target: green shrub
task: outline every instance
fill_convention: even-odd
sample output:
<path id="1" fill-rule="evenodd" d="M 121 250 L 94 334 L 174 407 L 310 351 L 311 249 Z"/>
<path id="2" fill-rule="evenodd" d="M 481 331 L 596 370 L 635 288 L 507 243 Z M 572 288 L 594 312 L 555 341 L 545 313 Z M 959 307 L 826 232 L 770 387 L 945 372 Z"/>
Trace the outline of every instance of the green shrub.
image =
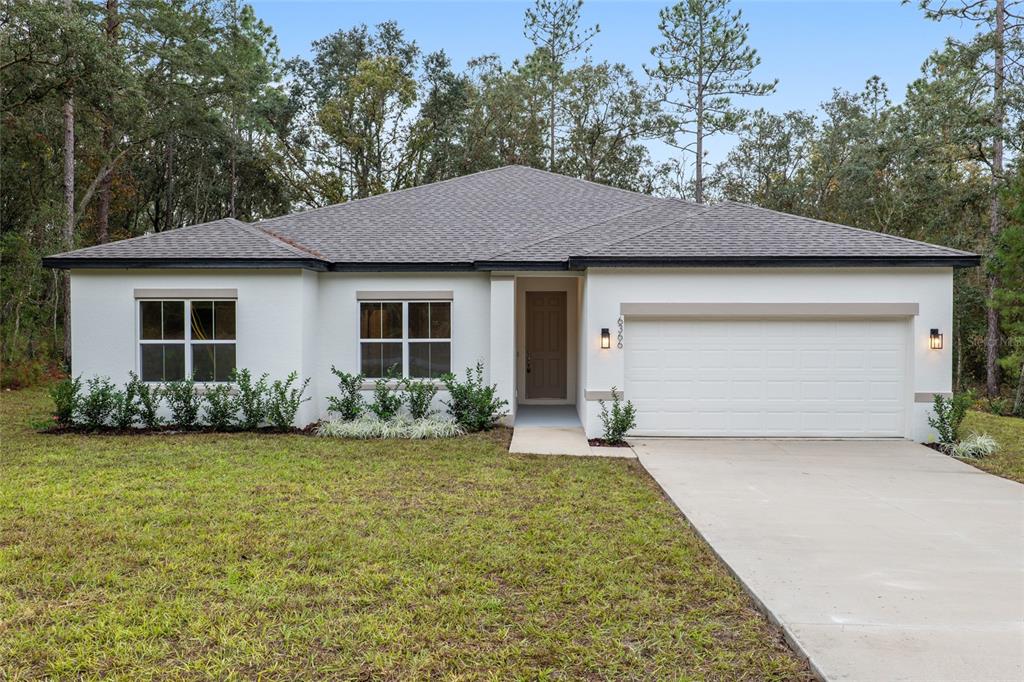
<path id="1" fill-rule="evenodd" d="M 624 438 L 627 433 L 636 426 L 636 419 L 635 408 L 630 401 L 622 402 L 622 394 L 613 386 L 611 390 L 612 396 L 612 406 L 610 412 L 604 400 L 599 401 L 601 412 L 600 416 L 603 426 L 603 440 L 607 443 L 613 445 L 619 445 L 625 442 Z"/>
<path id="2" fill-rule="evenodd" d="M 69 427 L 75 424 L 76 418 L 81 397 L 81 376 L 73 379 L 69 378 L 54 384 L 49 391 L 54 407 L 53 417 L 57 425 L 64 427 Z"/>
<path id="3" fill-rule="evenodd" d="M 328 410 L 337 414 L 344 420 L 355 420 L 365 413 L 366 407 L 364 399 L 360 391 L 365 378 L 362 373 L 350 374 L 337 369 L 332 364 L 331 371 L 339 380 L 338 386 L 340 391 L 340 397 L 330 396 L 326 398 L 329 405 Z"/>
<path id="4" fill-rule="evenodd" d="M 231 374 L 231 381 L 235 384 L 237 391 L 235 406 L 236 411 L 239 415 L 239 425 L 246 430 L 255 430 L 266 420 L 267 412 L 268 388 L 267 384 L 268 374 L 263 374 L 255 383 L 248 369 L 236 370 Z"/>
<path id="5" fill-rule="evenodd" d="M 970 434 L 970 435 L 956 443 L 946 448 L 947 453 L 958 458 L 968 458 L 973 459 L 986 457 L 996 453 L 999 448 L 999 444 L 993 437 L 988 434 Z"/>
<path id="6" fill-rule="evenodd" d="M 473 432 L 488 429 L 500 418 L 506 414 L 507 401 L 496 397 L 497 385 L 486 386 L 483 379 L 483 362 L 478 362 L 474 368 L 467 368 L 465 372 L 466 380 L 462 383 L 451 372 L 441 377 L 449 394 L 450 400 L 444 402 L 455 421 L 468 431 Z"/>
<path id="7" fill-rule="evenodd" d="M 137 385 L 131 380 L 126 383 L 124 391 L 116 390 L 114 394 L 114 407 L 112 413 L 112 421 L 115 426 L 120 429 L 129 429 L 133 427 L 139 415 L 139 407 L 136 400 Z"/>
<path id="8" fill-rule="evenodd" d="M 205 422 L 218 431 L 224 431 L 230 428 L 234 423 L 236 414 L 236 407 L 231 384 L 223 383 L 218 383 L 207 388 L 204 395 L 205 403 Z"/>
<path id="9" fill-rule="evenodd" d="M 376 380 L 374 391 L 374 401 L 369 405 L 369 409 L 376 415 L 379 420 L 386 422 L 394 418 L 401 408 L 403 400 L 396 390 L 389 385 L 389 381 L 396 378 L 390 371 L 387 376 Z"/>
<path id="10" fill-rule="evenodd" d="M 166 383 L 163 389 L 163 394 L 170 410 L 172 423 L 178 428 L 186 430 L 194 428 L 198 423 L 202 402 L 202 398 L 197 391 L 193 380 L 190 378 Z"/>
<path id="11" fill-rule="evenodd" d="M 138 418 L 145 427 L 152 429 L 158 428 L 163 424 L 163 420 L 159 413 L 160 403 L 162 399 L 163 392 L 160 386 L 155 386 L 142 381 L 134 372 L 130 372 L 129 386 L 133 387 L 137 402 L 137 410 Z"/>
<path id="12" fill-rule="evenodd" d="M 409 410 L 411 418 L 415 420 L 425 419 L 432 414 L 432 402 L 439 389 L 438 385 L 433 380 L 416 380 L 407 378 L 402 381 L 402 385 L 405 392 L 404 400 Z"/>
<path id="13" fill-rule="evenodd" d="M 78 409 L 81 421 L 87 428 L 95 430 L 107 425 L 116 405 L 116 397 L 117 390 L 113 383 L 106 377 L 94 377 L 86 382 L 86 389 L 79 402 Z"/>
<path id="14" fill-rule="evenodd" d="M 933 406 L 933 414 L 928 417 L 928 424 L 938 432 L 939 443 L 945 445 L 953 445 L 959 441 L 959 430 L 969 408 L 973 403 L 973 397 L 969 392 L 954 395 L 950 398 L 946 398 L 938 393 L 934 395 Z"/>
<path id="15" fill-rule="evenodd" d="M 284 381 L 276 380 L 271 384 L 267 406 L 267 420 L 279 430 L 284 431 L 292 428 L 298 410 L 301 404 L 312 399 L 308 397 L 301 397 L 311 379 L 306 378 L 298 389 L 291 387 L 298 378 L 298 373 L 293 370 Z"/>

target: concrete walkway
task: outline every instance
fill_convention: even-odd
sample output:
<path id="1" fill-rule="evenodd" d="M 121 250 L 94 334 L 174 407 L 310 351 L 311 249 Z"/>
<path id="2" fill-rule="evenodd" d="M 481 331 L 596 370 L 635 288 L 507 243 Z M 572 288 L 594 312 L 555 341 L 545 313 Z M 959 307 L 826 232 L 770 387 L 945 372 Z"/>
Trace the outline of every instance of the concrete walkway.
<path id="1" fill-rule="evenodd" d="M 630 447 L 596 447 L 590 446 L 574 406 L 568 405 L 520 405 L 517 409 L 509 451 L 516 454 L 542 454 L 631 458 L 635 458 L 635 454 Z"/>
<path id="2" fill-rule="evenodd" d="M 632 441 L 640 461 L 747 588 L 785 630 L 792 643 L 807 656 L 818 673 L 830 680 L 1024 680 L 1024 485 L 995 477 L 909 441 L 806 441 L 641 439 Z"/>

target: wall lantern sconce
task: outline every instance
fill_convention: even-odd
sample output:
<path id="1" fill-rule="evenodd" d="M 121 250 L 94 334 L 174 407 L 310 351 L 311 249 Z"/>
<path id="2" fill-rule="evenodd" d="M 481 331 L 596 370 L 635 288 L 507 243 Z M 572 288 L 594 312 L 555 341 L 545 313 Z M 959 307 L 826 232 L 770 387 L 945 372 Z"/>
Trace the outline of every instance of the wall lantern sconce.
<path id="1" fill-rule="evenodd" d="M 601 349 L 609 349 L 611 345 L 610 340 L 610 332 L 609 328 L 601 328 Z"/>
<path id="2" fill-rule="evenodd" d="M 941 350 L 943 347 L 943 335 L 939 333 L 939 329 L 933 327 L 930 331 L 929 341 L 930 349 L 935 350 Z"/>

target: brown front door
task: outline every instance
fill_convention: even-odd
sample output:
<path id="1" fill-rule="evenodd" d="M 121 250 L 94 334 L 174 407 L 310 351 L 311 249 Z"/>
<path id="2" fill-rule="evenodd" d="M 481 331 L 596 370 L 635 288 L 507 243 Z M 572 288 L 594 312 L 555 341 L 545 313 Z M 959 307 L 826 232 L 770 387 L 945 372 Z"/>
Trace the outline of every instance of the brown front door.
<path id="1" fill-rule="evenodd" d="M 526 292 L 526 399 L 566 399 L 567 336 L 566 292 Z"/>

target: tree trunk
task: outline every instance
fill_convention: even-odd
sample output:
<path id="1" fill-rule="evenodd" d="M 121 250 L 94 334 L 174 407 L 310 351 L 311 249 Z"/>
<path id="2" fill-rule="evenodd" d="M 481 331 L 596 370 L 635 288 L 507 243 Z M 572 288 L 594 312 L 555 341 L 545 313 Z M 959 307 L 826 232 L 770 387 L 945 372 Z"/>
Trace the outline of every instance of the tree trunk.
<path id="1" fill-rule="evenodd" d="M 1013 414 L 1024 417 L 1024 363 L 1022 363 L 1013 408 Z"/>
<path id="2" fill-rule="evenodd" d="M 64 199 L 65 219 L 62 232 L 64 250 L 72 250 L 74 246 L 75 218 L 75 144 L 73 92 L 70 88 L 63 105 L 64 147 L 63 189 Z M 63 307 L 63 359 L 70 372 L 71 366 L 71 321 L 70 298 L 70 274 L 65 269 L 62 273 Z M 71 12 L 71 0 L 66 0 L 67 12 Z"/>
<path id="3" fill-rule="evenodd" d="M 175 149 L 173 135 L 169 135 L 165 147 L 164 170 L 165 192 L 165 201 L 162 231 L 173 229 L 173 214 L 174 180 L 173 165 Z"/>
<path id="4" fill-rule="evenodd" d="M 703 119 L 704 117 L 702 96 L 698 96 L 696 122 L 696 158 L 695 181 L 695 201 L 699 204 L 704 204 L 703 171 L 702 173 L 703 157 Z"/>
<path id="5" fill-rule="evenodd" d="M 1002 227 L 1001 203 L 999 194 L 1003 175 L 1003 137 L 1005 121 L 1005 107 L 1003 98 L 1005 50 L 1005 17 L 1004 0 L 996 0 L 995 52 L 994 59 L 994 88 L 993 92 L 996 135 L 993 142 L 992 183 L 992 194 L 990 208 L 990 233 L 994 249 Z M 997 397 L 999 390 L 999 368 L 1000 332 L 999 313 L 992 304 L 993 296 L 999 285 L 998 278 L 991 272 L 988 276 L 988 288 L 989 302 L 987 310 L 986 351 L 986 392 L 989 397 Z"/>
<path id="6" fill-rule="evenodd" d="M 549 101 L 549 170 L 555 172 L 555 120 L 556 98 L 556 84 L 554 79 L 552 79 Z"/>
<path id="7" fill-rule="evenodd" d="M 112 197 L 113 163 L 102 176 L 100 184 L 97 211 L 98 234 L 97 238 L 99 243 L 106 243 L 109 239 L 109 214 Z M 118 0 L 107 0 L 105 30 L 108 42 L 112 48 L 117 45 L 120 23 L 118 16 Z M 104 154 L 110 155 L 114 144 L 113 121 L 108 117 L 104 117 L 101 144 Z"/>

